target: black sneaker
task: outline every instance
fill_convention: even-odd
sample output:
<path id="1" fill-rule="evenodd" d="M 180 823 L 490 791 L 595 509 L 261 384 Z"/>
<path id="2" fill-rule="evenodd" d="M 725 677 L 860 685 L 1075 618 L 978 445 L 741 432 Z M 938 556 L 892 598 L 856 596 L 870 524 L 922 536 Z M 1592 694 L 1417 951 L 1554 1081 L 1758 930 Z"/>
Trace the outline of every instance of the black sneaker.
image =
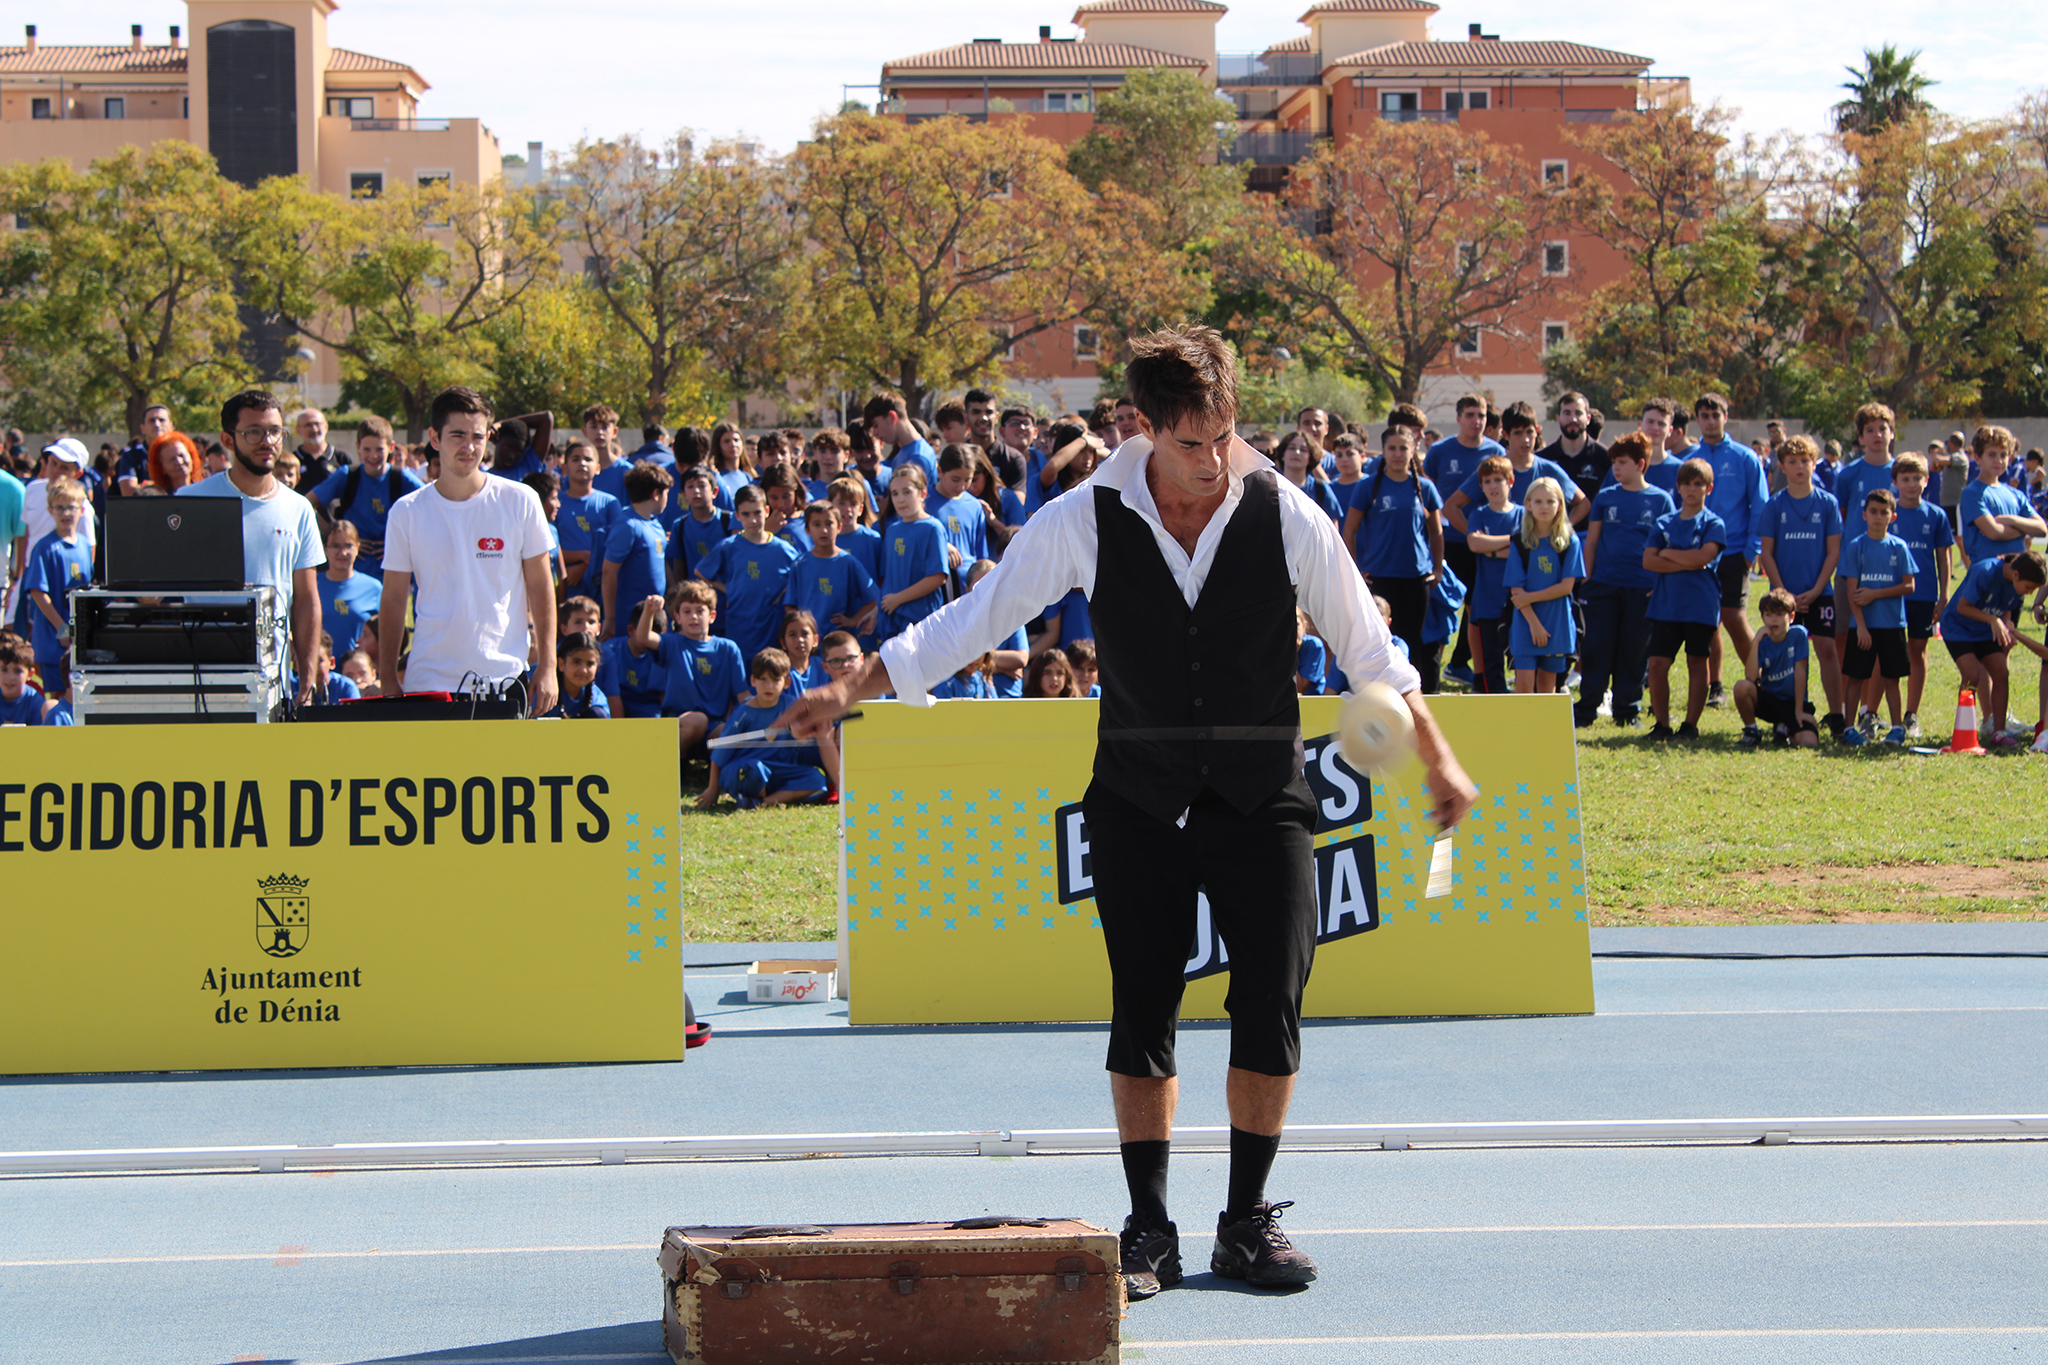
<path id="1" fill-rule="evenodd" d="M 1822 724 L 1829 732 L 1832 738 L 1839 740 L 1846 726 L 1846 719 L 1840 712 L 1831 712 L 1823 717 Z"/>
<path id="2" fill-rule="evenodd" d="M 1774 724 L 1773 737 L 1774 744 L 1781 746 L 1790 745 L 1792 734 L 1790 727 L 1784 722 Z"/>
<path id="3" fill-rule="evenodd" d="M 1753 724 L 1744 726 L 1738 744 L 1742 750 L 1754 750 L 1761 744 L 1761 733 L 1759 727 Z"/>
<path id="4" fill-rule="evenodd" d="M 1176 1225 L 1170 1222 L 1162 1227 L 1140 1223 L 1135 1214 L 1126 1219 L 1120 1238 L 1120 1255 L 1127 1299 L 1134 1301 L 1151 1298 L 1165 1288 L 1181 1284 L 1183 1276 Z"/>
<path id="5" fill-rule="evenodd" d="M 1293 1205 L 1291 1201 L 1261 1204 L 1247 1217 L 1235 1223 L 1225 1223 L 1221 1214 L 1211 1259 L 1211 1272 L 1227 1278 L 1243 1280 L 1249 1284 L 1273 1286 L 1304 1285 L 1316 1279 L 1316 1270 L 1312 1259 L 1293 1247 L 1277 1224 L 1282 1210 Z"/>
<path id="6" fill-rule="evenodd" d="M 1719 682 L 1715 682 L 1710 685 L 1710 690 L 1705 703 L 1711 707 L 1722 707 L 1726 701 L 1726 695 L 1724 685 Z"/>
<path id="7" fill-rule="evenodd" d="M 1690 721 L 1680 724 L 1675 734 L 1675 739 L 1682 741 L 1696 740 L 1700 737 L 1698 727 L 1696 723 Z"/>
<path id="8" fill-rule="evenodd" d="M 1656 723 L 1644 734 L 1644 739 L 1649 742 L 1655 742 L 1668 741 L 1674 737 L 1674 732 L 1668 724 Z"/>

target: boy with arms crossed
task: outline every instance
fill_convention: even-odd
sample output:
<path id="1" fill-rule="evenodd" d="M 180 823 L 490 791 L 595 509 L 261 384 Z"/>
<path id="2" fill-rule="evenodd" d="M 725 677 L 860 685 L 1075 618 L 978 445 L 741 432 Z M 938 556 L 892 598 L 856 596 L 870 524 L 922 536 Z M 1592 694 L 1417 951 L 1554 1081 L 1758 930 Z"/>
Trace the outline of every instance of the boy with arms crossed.
<path id="1" fill-rule="evenodd" d="M 1706 507 L 1714 482 L 1714 469 L 1704 458 L 1687 459 L 1678 476 L 1681 510 L 1660 518 L 1643 551 L 1643 568 L 1657 577 L 1649 606 L 1649 677 L 1654 723 L 1645 738 L 1651 741 L 1698 738 L 1697 724 L 1707 700 L 1708 662 L 1719 614 L 1720 586 L 1715 566 L 1722 556 L 1727 535 L 1720 518 Z M 1670 670 L 1682 643 L 1687 657 L 1689 680 L 1686 720 L 1675 733 L 1670 725 Z"/>
<path id="2" fill-rule="evenodd" d="M 1897 519 L 1891 530 L 1913 550 L 1914 586 L 1905 603 L 1908 654 L 1910 667 L 1904 717 L 1907 739 L 1918 739 L 1922 734 L 1918 714 L 1926 680 L 1926 650 L 1934 631 L 1934 614 L 1947 599 L 1954 535 L 1945 509 L 1923 498 L 1931 473 L 1924 459 L 1907 452 L 1894 460 L 1893 477 L 1898 499 Z"/>
<path id="3" fill-rule="evenodd" d="M 1646 408 L 1644 428 L 1618 438 L 1609 451 L 1610 480 L 1596 495 L 1584 542 L 1587 619 L 1580 661 L 1581 689 L 1573 711 L 1577 726 L 1593 724 L 1603 695 L 1612 690 L 1610 713 L 1616 726 L 1629 727 L 1637 724 L 1649 634 L 1647 612 L 1656 577 L 1643 567 L 1643 551 L 1659 520 L 1676 510 L 1674 501 L 1664 489 L 1651 485 L 1646 477 L 1653 456 L 1661 456 L 1664 427 L 1660 421 L 1654 441 L 1647 429 L 1649 412 Z"/>
<path id="4" fill-rule="evenodd" d="M 1513 470 L 1505 456 L 1495 455 L 1481 461 L 1476 474 L 1486 502 L 1473 508 L 1467 519 L 1467 545 L 1475 576 L 1467 600 L 1469 655 L 1479 692 L 1500 695 L 1508 691 L 1505 665 L 1509 628 L 1508 622 L 1509 602 L 1504 580 L 1507 561 L 1525 511 L 1509 499 Z"/>

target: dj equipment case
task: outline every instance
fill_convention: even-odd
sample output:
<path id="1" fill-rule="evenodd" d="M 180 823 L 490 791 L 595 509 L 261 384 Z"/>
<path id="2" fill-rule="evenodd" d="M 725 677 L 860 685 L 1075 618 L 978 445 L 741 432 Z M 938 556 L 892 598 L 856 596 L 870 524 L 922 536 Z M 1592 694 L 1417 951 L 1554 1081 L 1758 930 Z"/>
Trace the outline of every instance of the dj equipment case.
<path id="1" fill-rule="evenodd" d="M 767 1362 L 822 1362 L 826 1365 L 1112 1365 L 1120 1359 L 1120 1325 L 1125 1299 L 1116 1234 L 1081 1221 L 992 1217 L 942 1223 L 793 1227 L 669 1227 L 658 1258 L 664 1282 L 664 1342 L 677 1365 L 763 1365 Z"/>
<path id="2" fill-rule="evenodd" d="M 287 632 L 278 620 L 278 595 L 267 586 L 206 593 L 169 593 L 159 596 L 105 589 L 79 589 L 71 597 L 74 626 L 74 665 L 85 669 L 201 665 L 253 668 L 275 668 L 275 641 Z"/>

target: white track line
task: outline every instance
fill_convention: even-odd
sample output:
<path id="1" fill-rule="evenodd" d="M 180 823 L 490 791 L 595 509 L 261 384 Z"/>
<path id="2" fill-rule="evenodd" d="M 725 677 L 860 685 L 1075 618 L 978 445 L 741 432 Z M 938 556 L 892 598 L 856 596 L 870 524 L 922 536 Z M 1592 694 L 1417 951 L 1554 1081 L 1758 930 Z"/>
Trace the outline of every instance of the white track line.
<path id="1" fill-rule="evenodd" d="M 1489 1234 L 1648 1233 L 1712 1233 L 1738 1231 L 1800 1231 L 2048 1228 L 2048 1219 L 2014 1220 L 1959 1220 L 1577 1225 L 1478 1225 L 1466 1226 L 1294 1229 L 1295 1235 L 1327 1237 L 1346 1236 L 1386 1237 Z M 658 1243 L 633 1243 L 425 1249 L 369 1249 L 354 1251 L 296 1251 L 291 1254 L 300 1261 L 552 1254 L 656 1253 Z M 85 1258 L 0 1260 L 0 1268 L 61 1268 L 115 1265 L 153 1265 L 276 1261 L 278 1251 L 263 1252 Z M 1183 1234 L 1183 1240 L 1206 1240 L 1206 1234 Z"/>
<path id="2" fill-rule="evenodd" d="M 1421 1344 L 1450 1343 L 1633 1340 L 1748 1339 L 1789 1338 L 1995 1336 L 2048 1334 L 2048 1324 L 1974 1327 L 1882 1327 L 1630 1330 L 1562 1332 L 1402 1335 L 1126 1341 L 1125 1349 L 1155 1350 L 1186 1347 L 1209 1348 L 1246 1348 L 1288 1346 Z"/>

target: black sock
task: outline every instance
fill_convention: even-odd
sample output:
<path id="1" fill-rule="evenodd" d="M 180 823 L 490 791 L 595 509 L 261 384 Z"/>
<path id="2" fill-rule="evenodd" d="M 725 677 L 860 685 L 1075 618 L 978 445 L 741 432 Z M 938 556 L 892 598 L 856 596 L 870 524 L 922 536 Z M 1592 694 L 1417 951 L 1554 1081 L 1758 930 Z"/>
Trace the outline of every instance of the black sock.
<path id="1" fill-rule="evenodd" d="M 1121 1142 L 1121 1155 L 1134 1215 L 1142 1222 L 1163 1226 L 1170 1221 L 1166 1206 L 1166 1196 L 1170 1142 L 1165 1140 Z"/>
<path id="2" fill-rule="evenodd" d="M 1230 1164 L 1228 1186 L 1228 1201 L 1224 1216 L 1224 1223 L 1238 1222 L 1251 1214 L 1256 1206 L 1264 1201 L 1265 1184 L 1280 1144 L 1279 1135 L 1267 1136 L 1244 1131 L 1233 1126 L 1230 1131 Z"/>

